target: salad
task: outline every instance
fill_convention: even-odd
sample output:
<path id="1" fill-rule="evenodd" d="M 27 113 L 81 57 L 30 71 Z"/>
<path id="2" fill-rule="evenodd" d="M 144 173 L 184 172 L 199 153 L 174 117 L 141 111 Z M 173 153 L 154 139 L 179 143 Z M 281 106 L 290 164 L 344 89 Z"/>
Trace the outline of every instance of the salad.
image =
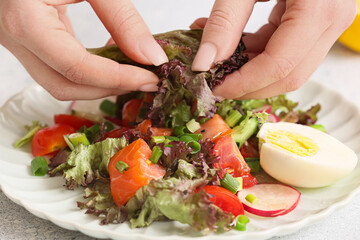
<path id="1" fill-rule="evenodd" d="M 315 125 L 320 105 L 316 105 L 305 111 L 296 110 L 297 104 L 283 95 L 267 99 L 241 101 L 217 98 L 212 93 L 212 89 L 223 82 L 226 75 L 238 70 L 248 59 L 244 53 L 245 47 L 241 41 L 233 56 L 227 60 L 217 63 L 207 72 L 191 72 L 190 67 L 200 42 L 202 32 L 198 30 L 178 31 L 155 35 L 156 39 L 166 52 L 170 61 L 158 67 L 150 66 L 140 66 L 155 72 L 160 78 L 159 91 L 155 93 L 134 92 L 117 97 L 116 102 L 105 100 L 99 106 L 103 114 L 94 114 L 84 110 L 78 101 L 71 105 L 70 114 L 60 113 L 54 116 L 54 126 L 44 126 L 37 122 L 27 128 L 27 134 L 15 144 L 16 148 L 31 140 L 34 159 L 31 164 L 33 175 L 63 175 L 67 189 L 84 188 L 85 201 L 76 203 L 80 209 L 86 209 L 86 213 L 99 216 L 101 224 L 129 222 L 132 228 L 145 227 L 156 221 L 178 221 L 204 233 L 228 231 L 234 229 L 245 230 L 248 221 L 247 212 L 260 216 L 275 217 L 291 212 L 299 202 L 300 194 L 296 189 L 269 179 L 262 169 L 261 159 L 266 159 L 260 148 L 265 145 L 268 138 L 261 135 L 259 130 L 278 122 L 287 122 L 291 124 L 309 126 L 316 132 L 324 131 L 323 125 Z M 306 137 L 298 138 L 291 142 L 299 145 L 289 149 L 287 140 L 299 135 L 287 134 L 281 129 L 267 132 L 267 136 L 276 136 L 273 141 L 277 151 L 285 150 L 299 156 L 314 156 L 320 151 Z M 125 56 L 115 45 L 88 51 L 120 62 L 138 65 Z M 348 174 L 355 160 L 351 159 L 348 170 L 343 173 Z M 277 179 L 282 179 L 275 174 L 269 174 Z M 286 141 L 275 141 L 284 137 Z M 276 204 L 272 204 L 275 195 Z"/>

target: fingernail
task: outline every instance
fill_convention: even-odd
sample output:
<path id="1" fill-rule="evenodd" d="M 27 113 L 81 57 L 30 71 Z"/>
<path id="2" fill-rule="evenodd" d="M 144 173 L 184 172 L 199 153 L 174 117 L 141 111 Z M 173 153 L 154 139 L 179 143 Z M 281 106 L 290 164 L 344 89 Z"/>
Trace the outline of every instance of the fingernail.
<path id="1" fill-rule="evenodd" d="M 158 66 L 164 63 L 168 62 L 168 60 L 167 56 L 164 51 L 160 46 L 154 39 L 150 38 L 149 38 L 141 41 L 140 45 L 140 49 L 143 54 L 149 61 L 151 63 L 156 66 Z"/>
<path id="2" fill-rule="evenodd" d="M 192 65 L 192 70 L 195 71 L 208 71 L 213 63 L 215 59 L 217 53 L 217 49 L 215 45 L 211 43 L 207 42 L 201 45 L 197 53 Z"/>
<path id="3" fill-rule="evenodd" d="M 147 92 L 153 92 L 158 90 L 158 88 L 157 84 L 151 83 L 152 84 L 148 84 L 142 85 L 139 89 L 140 91 Z"/>

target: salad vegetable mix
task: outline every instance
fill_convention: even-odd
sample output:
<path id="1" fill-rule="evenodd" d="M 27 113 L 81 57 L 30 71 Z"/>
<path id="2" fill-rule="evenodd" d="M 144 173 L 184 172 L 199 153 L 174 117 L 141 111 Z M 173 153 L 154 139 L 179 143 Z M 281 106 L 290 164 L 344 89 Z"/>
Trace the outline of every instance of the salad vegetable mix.
<path id="1" fill-rule="evenodd" d="M 316 115 L 321 105 L 316 105 L 305 111 L 295 110 L 297 103 L 290 100 L 284 95 L 261 100 L 247 100 L 241 101 L 217 98 L 213 95 L 212 89 L 223 82 L 226 75 L 240 68 L 249 59 L 244 52 L 246 46 L 241 42 L 233 55 L 227 60 L 215 63 L 208 72 L 191 72 L 190 67 L 200 42 L 202 31 L 198 30 L 176 31 L 155 35 L 156 39 L 165 51 L 170 61 L 158 67 L 140 65 L 127 58 L 115 45 L 97 49 L 88 49 L 91 53 L 106 57 L 118 62 L 137 65 L 149 69 L 158 75 L 160 79 L 158 92 L 152 93 L 134 92 L 117 97 L 116 103 L 106 99 L 100 105 L 103 114 L 97 115 L 77 109 L 76 102 L 71 105 L 71 113 L 54 115 L 55 124 L 51 126 L 44 126 L 35 121 L 32 126 L 27 126 L 27 134 L 14 145 L 18 147 L 27 142 L 32 141 L 32 153 L 36 157 L 31 165 L 34 175 L 44 175 L 48 171 L 51 177 L 60 174 L 64 177 L 68 190 L 83 187 L 85 192 L 85 201 L 76 203 L 80 209 L 86 209 L 86 213 L 101 217 L 101 224 L 129 222 L 132 228 L 145 227 L 156 221 L 178 221 L 204 233 L 227 231 L 232 229 L 245 230 L 248 219 L 245 215 L 243 203 L 247 209 L 255 206 L 264 197 L 261 193 L 262 189 L 277 189 L 276 185 L 258 184 L 261 180 L 254 176 L 262 172 L 259 162 L 259 142 L 256 136 L 262 123 L 283 121 L 307 125 L 314 125 L 317 119 Z M 271 216 L 278 216 L 295 208 L 301 194 L 293 188 L 278 184 L 286 199 L 293 199 L 293 205 L 272 211 Z M 256 209 L 265 217 L 264 209 Z M 251 189 L 257 185 L 255 194 Z"/>

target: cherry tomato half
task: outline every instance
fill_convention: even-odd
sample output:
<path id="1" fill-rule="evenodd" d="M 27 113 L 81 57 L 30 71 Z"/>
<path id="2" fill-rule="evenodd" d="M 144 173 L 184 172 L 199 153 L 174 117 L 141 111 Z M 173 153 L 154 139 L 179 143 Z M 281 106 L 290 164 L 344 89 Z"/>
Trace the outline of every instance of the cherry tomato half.
<path id="1" fill-rule="evenodd" d="M 67 134 L 75 133 L 75 129 L 71 126 L 63 124 L 55 124 L 55 125 L 41 129 L 35 135 L 32 141 L 32 153 L 35 157 L 40 156 L 52 154 L 57 151 L 67 146 L 63 136 Z"/>
<path id="2" fill-rule="evenodd" d="M 122 119 L 125 124 L 135 122 L 136 119 L 139 114 L 140 109 L 143 101 L 140 99 L 132 99 L 125 103 L 122 110 Z"/>
<path id="3" fill-rule="evenodd" d="M 68 125 L 72 127 L 76 130 L 79 130 L 82 126 L 86 126 L 88 128 L 95 124 L 91 121 L 85 118 L 67 114 L 56 114 L 58 115 L 54 115 L 54 122 L 57 124 L 64 124 Z"/>
<path id="4" fill-rule="evenodd" d="M 244 213 L 244 209 L 242 204 L 237 196 L 228 190 L 224 188 L 219 186 L 214 186 L 208 185 L 203 187 L 204 190 L 209 194 L 213 196 L 209 200 L 211 201 L 225 212 L 229 213 L 230 211 L 234 216 L 243 215 Z M 201 189 L 197 189 L 198 192 Z"/>

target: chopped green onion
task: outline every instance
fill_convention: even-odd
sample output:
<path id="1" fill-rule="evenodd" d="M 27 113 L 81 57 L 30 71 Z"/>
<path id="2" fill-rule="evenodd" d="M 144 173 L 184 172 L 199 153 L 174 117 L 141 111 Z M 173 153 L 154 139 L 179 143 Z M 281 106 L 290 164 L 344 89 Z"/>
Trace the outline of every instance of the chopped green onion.
<path id="1" fill-rule="evenodd" d="M 129 165 L 126 163 L 122 161 L 118 161 L 115 166 L 118 171 L 119 171 L 122 175 L 123 171 L 127 171 L 129 169 Z"/>
<path id="2" fill-rule="evenodd" d="M 164 144 L 165 147 L 170 145 L 167 145 L 172 141 L 168 139 L 165 139 Z"/>
<path id="3" fill-rule="evenodd" d="M 72 152 L 78 144 L 89 145 L 91 144 L 87 138 L 85 133 L 74 133 L 69 135 L 64 135 L 64 139 L 67 144 L 71 150 Z"/>
<path id="4" fill-rule="evenodd" d="M 193 154 L 194 154 L 200 151 L 201 149 L 201 145 L 196 141 L 192 140 L 192 141 L 187 142 L 186 145 L 187 146 L 192 148 L 194 150 L 190 153 Z"/>
<path id="5" fill-rule="evenodd" d="M 115 128 L 113 124 L 111 122 L 108 121 L 104 122 L 105 126 L 106 133 L 107 132 L 109 132 Z"/>
<path id="6" fill-rule="evenodd" d="M 308 125 L 311 127 L 321 131 L 325 133 L 326 133 L 326 130 L 324 126 L 320 124 L 315 124 L 313 125 Z"/>
<path id="7" fill-rule="evenodd" d="M 204 117 L 206 118 L 201 118 L 199 121 L 200 124 L 202 124 L 206 123 L 209 119 L 209 118 Z"/>
<path id="8" fill-rule="evenodd" d="M 79 144 L 88 145 L 90 145 L 90 143 L 87 138 L 85 133 L 72 133 L 74 134 L 66 135 L 72 144 L 74 148 L 75 147 Z"/>
<path id="9" fill-rule="evenodd" d="M 125 148 L 128 144 L 128 142 L 125 136 L 123 136 L 125 135 L 121 136 L 120 141 L 120 147 L 121 149 Z"/>
<path id="10" fill-rule="evenodd" d="M 239 190 L 240 184 L 238 180 L 237 180 L 232 176 L 228 173 L 225 173 L 224 177 L 223 178 L 220 182 L 221 186 L 235 194 Z"/>
<path id="11" fill-rule="evenodd" d="M 249 221 L 249 218 L 247 216 L 243 215 L 238 215 L 235 220 L 236 220 L 236 222 L 235 229 L 239 231 L 246 231 L 246 226 Z"/>
<path id="12" fill-rule="evenodd" d="M 177 137 L 178 136 L 185 134 L 186 127 L 184 126 L 178 126 L 174 128 L 174 133 Z"/>
<path id="13" fill-rule="evenodd" d="M 227 116 L 225 120 L 225 121 L 230 128 L 231 126 L 231 128 L 235 126 L 240 120 L 242 116 L 240 112 L 236 110 L 231 110 Z"/>
<path id="14" fill-rule="evenodd" d="M 245 158 L 245 160 L 248 166 L 250 167 L 252 173 L 253 172 L 260 172 L 261 168 L 260 166 L 260 162 L 259 158 Z"/>
<path id="15" fill-rule="evenodd" d="M 44 176 L 48 171 L 48 166 L 47 162 L 45 158 L 41 156 L 34 158 L 31 162 L 32 175 L 33 174 L 35 176 Z"/>
<path id="16" fill-rule="evenodd" d="M 245 198 L 247 201 L 254 205 L 258 203 L 259 201 L 259 199 L 255 196 L 252 194 L 248 194 Z"/>
<path id="17" fill-rule="evenodd" d="M 166 139 L 172 141 L 180 141 L 180 139 L 176 137 L 172 136 L 166 136 Z"/>
<path id="18" fill-rule="evenodd" d="M 162 143 L 165 142 L 166 139 L 165 136 L 153 136 L 151 139 L 152 142 L 156 144 Z"/>
<path id="19" fill-rule="evenodd" d="M 104 99 L 100 105 L 100 110 L 106 114 L 111 116 L 115 116 L 116 110 L 116 104 L 113 102 L 107 99 L 105 99 L 105 101 Z"/>
<path id="20" fill-rule="evenodd" d="M 239 183 L 238 191 L 242 190 L 243 188 L 243 178 L 241 177 L 237 177 L 235 178 Z"/>
<path id="21" fill-rule="evenodd" d="M 199 129 L 200 129 L 201 126 L 200 125 L 195 119 L 190 120 L 187 124 L 186 122 L 186 126 L 189 131 L 189 132 L 193 133 Z"/>
<path id="22" fill-rule="evenodd" d="M 203 139 L 203 138 L 202 134 L 186 134 L 186 135 L 191 137 L 193 140 L 198 141 Z"/>
<path id="23" fill-rule="evenodd" d="M 25 125 L 26 133 L 23 137 L 16 141 L 14 145 L 14 148 L 18 148 L 29 142 L 31 142 L 36 133 L 43 128 L 47 126 L 48 125 L 42 125 L 37 121 L 33 121 L 31 126 L 27 125 Z"/>
<path id="24" fill-rule="evenodd" d="M 162 155 L 163 151 L 159 146 L 154 146 L 152 150 L 152 153 L 150 157 L 150 161 L 155 164 L 157 163 Z"/>
<path id="25" fill-rule="evenodd" d="M 63 137 L 66 143 L 72 152 L 75 148 L 74 145 L 73 145 L 68 136 L 69 135 L 64 135 Z"/>
<path id="26" fill-rule="evenodd" d="M 184 136 L 181 136 L 179 140 L 183 142 L 187 143 L 191 141 L 195 141 L 194 140 L 191 136 L 187 135 L 182 135 Z"/>

